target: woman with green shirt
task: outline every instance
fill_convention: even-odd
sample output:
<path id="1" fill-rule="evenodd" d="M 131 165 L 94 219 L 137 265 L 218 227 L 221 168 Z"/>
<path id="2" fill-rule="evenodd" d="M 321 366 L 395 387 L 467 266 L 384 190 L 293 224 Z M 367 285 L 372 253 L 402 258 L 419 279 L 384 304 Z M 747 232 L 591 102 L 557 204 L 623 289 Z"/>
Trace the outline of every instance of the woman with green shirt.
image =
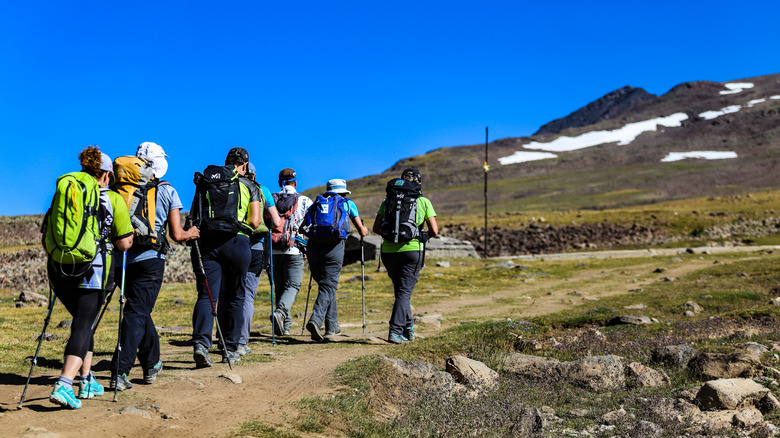
<path id="1" fill-rule="evenodd" d="M 397 242 L 389 241 L 385 236 L 381 248 L 381 258 L 393 283 L 395 299 L 389 324 L 389 331 L 388 342 L 402 344 L 414 339 L 414 320 L 412 314 L 410 300 L 424 259 L 423 255 L 424 245 L 428 238 L 436 236 L 438 232 L 435 211 L 429 199 L 419 196 L 416 200 L 416 211 L 415 224 L 420 231 L 420 236 L 405 242 Z M 375 234 L 381 234 L 382 223 L 385 213 L 387 199 L 385 199 L 379 208 L 372 230 Z M 422 176 L 416 168 L 407 168 L 402 172 L 401 179 L 421 184 Z M 427 223 L 428 227 L 427 233 L 422 231 L 423 226 Z"/>

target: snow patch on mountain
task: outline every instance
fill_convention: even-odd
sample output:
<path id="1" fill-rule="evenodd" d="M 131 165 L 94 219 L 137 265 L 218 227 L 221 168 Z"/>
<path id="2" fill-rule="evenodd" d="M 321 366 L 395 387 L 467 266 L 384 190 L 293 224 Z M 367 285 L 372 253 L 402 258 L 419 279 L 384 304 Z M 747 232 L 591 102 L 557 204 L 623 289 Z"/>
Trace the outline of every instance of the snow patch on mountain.
<path id="1" fill-rule="evenodd" d="M 712 110 L 701 113 L 698 116 L 706 120 L 711 120 L 724 115 L 738 112 L 742 107 L 741 105 L 731 105 L 733 106 L 728 106 L 716 111 Z"/>
<path id="2" fill-rule="evenodd" d="M 720 95 L 736 94 L 746 89 L 753 88 L 755 84 L 751 83 L 728 83 L 723 85 L 729 90 L 720 91 Z"/>
<path id="3" fill-rule="evenodd" d="M 499 163 L 503 165 L 520 163 L 545 159 L 552 158 L 557 158 L 557 155 L 551 153 L 545 152 L 519 151 L 515 151 L 511 156 L 503 157 L 498 159 Z"/>
<path id="4" fill-rule="evenodd" d="M 689 152 L 671 152 L 660 161 L 663 162 L 672 162 L 690 158 L 697 159 L 717 160 L 720 159 L 730 159 L 737 158 L 737 153 L 732 151 L 691 151 Z"/>

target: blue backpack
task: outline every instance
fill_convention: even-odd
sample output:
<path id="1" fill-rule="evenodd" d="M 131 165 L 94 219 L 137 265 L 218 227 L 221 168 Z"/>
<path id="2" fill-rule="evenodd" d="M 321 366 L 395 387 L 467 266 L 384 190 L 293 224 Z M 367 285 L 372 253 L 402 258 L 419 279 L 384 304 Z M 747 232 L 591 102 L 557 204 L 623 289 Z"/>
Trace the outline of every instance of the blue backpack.
<path id="1" fill-rule="evenodd" d="M 326 192 L 322 195 L 318 196 L 313 204 L 306 213 L 303 227 L 305 235 L 312 241 L 325 243 L 335 243 L 342 240 L 345 240 L 351 231 L 350 222 L 347 205 L 347 199 L 333 192 Z"/>

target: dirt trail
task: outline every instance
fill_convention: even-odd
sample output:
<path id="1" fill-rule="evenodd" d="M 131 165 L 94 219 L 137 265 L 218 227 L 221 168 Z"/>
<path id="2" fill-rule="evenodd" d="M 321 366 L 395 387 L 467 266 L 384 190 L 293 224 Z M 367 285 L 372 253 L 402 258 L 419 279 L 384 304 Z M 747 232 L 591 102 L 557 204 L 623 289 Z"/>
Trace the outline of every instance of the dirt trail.
<path id="1" fill-rule="evenodd" d="M 79 411 L 65 410 L 50 404 L 48 396 L 57 373 L 48 370 L 44 375 L 36 369 L 23 410 L 16 410 L 24 383 L 23 377 L 4 375 L 0 387 L 0 436 L 68 437 L 73 436 L 145 436 L 166 437 L 229 436 L 241 422 L 256 420 L 275 427 L 286 427 L 298 414 L 292 402 L 305 397 L 330 395 L 335 391 L 331 377 L 337 366 L 354 357 L 384 352 L 390 345 L 374 344 L 360 336 L 361 327 L 348 327 L 343 330 L 354 335 L 343 340 L 354 341 L 313 345 L 305 335 L 282 340 L 275 348 L 264 338 L 252 345 L 254 355 L 273 354 L 271 362 L 240 362 L 233 370 L 244 382 L 237 385 L 219 375 L 230 372 L 227 365 L 217 363 L 211 368 L 194 370 L 189 348 L 163 344 L 163 358 L 166 368 L 154 385 L 136 384 L 132 390 L 121 394 L 118 403 L 112 403 L 112 393 L 87 401 Z M 440 313 L 444 318 L 444 326 L 463 320 L 513 316 L 525 317 L 558 311 L 572 305 L 567 299 L 573 299 L 576 303 L 589 297 L 599 298 L 624 293 L 665 276 L 680 276 L 709 265 L 711 261 L 690 259 L 683 263 L 666 265 L 667 271 L 654 277 L 646 276 L 636 282 L 629 280 L 637 273 L 651 272 L 659 262 L 635 265 L 627 272 L 622 268 L 592 270 L 584 269 L 568 280 L 547 279 L 522 283 L 515 289 L 498 291 L 488 296 L 456 296 L 414 310 L 417 312 Z M 551 288 L 568 283 L 575 284 L 583 296 L 546 295 Z M 119 413 L 121 409 L 140 405 L 155 405 L 162 412 L 150 412 L 150 419 L 138 414 Z M 382 337 L 387 327 L 370 321 L 369 330 Z M 439 329 L 424 325 L 423 336 L 434 336 Z M 107 371 L 97 375 L 108 391 Z M 583 258 L 593 258 L 595 253 L 587 253 Z"/>

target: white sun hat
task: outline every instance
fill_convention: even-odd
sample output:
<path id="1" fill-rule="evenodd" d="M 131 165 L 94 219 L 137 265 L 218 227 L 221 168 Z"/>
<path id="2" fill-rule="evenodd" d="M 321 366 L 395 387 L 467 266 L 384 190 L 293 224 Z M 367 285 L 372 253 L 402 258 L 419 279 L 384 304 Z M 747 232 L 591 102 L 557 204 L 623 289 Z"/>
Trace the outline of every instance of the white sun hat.
<path id="1" fill-rule="evenodd" d="M 137 157 L 146 159 L 152 162 L 153 171 L 156 178 L 162 178 L 168 170 L 168 164 L 166 158 L 167 156 L 161 146 L 153 142 L 143 142 L 138 147 L 136 154 Z"/>

